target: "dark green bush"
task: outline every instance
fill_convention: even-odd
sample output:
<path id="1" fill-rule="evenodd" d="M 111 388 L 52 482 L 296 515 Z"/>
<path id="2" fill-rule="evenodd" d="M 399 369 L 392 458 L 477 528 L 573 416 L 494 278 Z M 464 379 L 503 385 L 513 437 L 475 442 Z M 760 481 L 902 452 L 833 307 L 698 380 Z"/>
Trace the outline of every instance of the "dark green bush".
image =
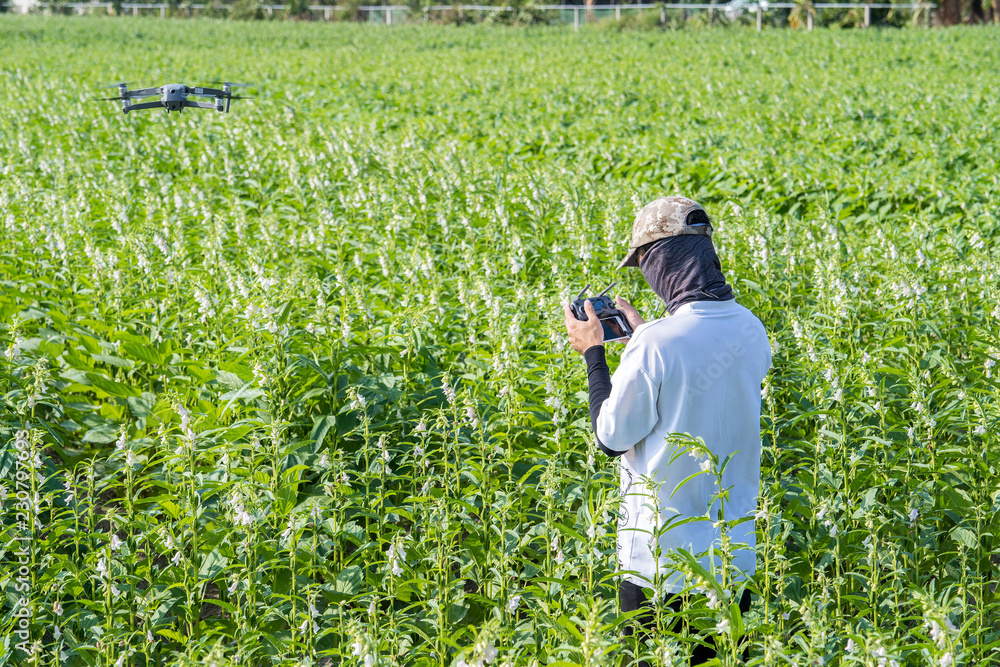
<path id="1" fill-rule="evenodd" d="M 230 18 L 233 20 L 263 20 L 266 16 L 259 0 L 236 0 L 230 12 Z"/>

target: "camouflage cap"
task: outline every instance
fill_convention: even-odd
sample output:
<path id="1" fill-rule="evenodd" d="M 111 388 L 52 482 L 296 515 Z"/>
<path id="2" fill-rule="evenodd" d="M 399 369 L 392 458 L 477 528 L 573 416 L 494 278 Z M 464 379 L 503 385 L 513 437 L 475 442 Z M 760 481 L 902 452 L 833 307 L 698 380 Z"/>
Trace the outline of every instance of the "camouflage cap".
<path id="1" fill-rule="evenodd" d="M 617 268 L 638 267 L 638 250 L 641 246 L 659 239 L 675 236 L 692 234 L 712 236 L 712 224 L 691 226 L 686 223 L 689 214 L 694 211 L 705 211 L 702 207 L 691 199 L 681 196 L 660 197 L 643 207 L 636 216 L 633 226 L 631 243 L 628 254 Z"/>

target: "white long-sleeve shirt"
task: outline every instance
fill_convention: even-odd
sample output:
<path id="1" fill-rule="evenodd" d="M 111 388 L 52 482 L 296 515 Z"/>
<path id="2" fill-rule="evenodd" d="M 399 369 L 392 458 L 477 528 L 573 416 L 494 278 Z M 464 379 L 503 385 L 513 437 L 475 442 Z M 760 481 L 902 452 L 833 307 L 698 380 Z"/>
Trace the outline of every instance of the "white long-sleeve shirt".
<path id="1" fill-rule="evenodd" d="M 720 544 L 721 530 L 713 527 L 719 503 L 708 509 L 709 498 L 717 491 L 712 474 L 703 473 L 674 490 L 681 481 L 700 470 L 701 461 L 685 454 L 670 462 L 671 448 L 666 441 L 670 434 L 683 433 L 702 438 L 721 463 L 729 453 L 737 452 L 723 474 L 723 487 L 731 487 L 724 514 L 727 520 L 754 515 L 759 490 L 761 441 L 760 430 L 761 384 L 772 362 L 767 333 L 758 318 L 733 300 L 690 302 L 679 307 L 673 315 L 641 325 L 634 333 L 613 376 L 610 397 L 603 403 L 596 422 L 596 436 L 607 449 L 626 452 L 620 457 L 622 505 L 618 536 L 618 551 L 621 570 L 639 572 L 626 577 L 638 585 L 650 585 L 657 567 L 649 540 L 657 524 L 651 505 L 658 501 L 662 526 L 672 514 L 712 518 L 669 528 L 658 540 L 662 555 L 682 547 L 696 554 Z M 754 521 L 750 519 L 731 532 L 733 542 L 748 545 L 736 553 L 733 565 L 750 575 L 756 570 Z M 684 589 L 683 575 L 673 569 L 661 554 L 659 570 L 667 579 L 666 591 L 676 593 Z M 642 477 L 660 480 L 658 499 L 653 498 Z"/>

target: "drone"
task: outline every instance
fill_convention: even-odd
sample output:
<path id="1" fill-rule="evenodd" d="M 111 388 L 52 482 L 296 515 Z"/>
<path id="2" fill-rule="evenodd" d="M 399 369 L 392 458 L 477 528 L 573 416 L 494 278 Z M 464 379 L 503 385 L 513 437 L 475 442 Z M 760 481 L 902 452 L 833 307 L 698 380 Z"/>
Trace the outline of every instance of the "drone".
<path id="1" fill-rule="evenodd" d="M 232 89 L 250 85 L 237 83 L 223 82 L 222 88 L 192 87 L 181 84 L 167 84 L 163 86 L 128 90 L 128 83 L 119 83 L 109 87 L 118 89 L 119 93 L 117 97 L 99 98 L 104 101 L 120 100 L 123 113 L 127 114 L 131 111 L 153 108 L 162 108 L 168 113 L 172 111 L 182 112 L 184 108 L 192 108 L 213 109 L 218 112 L 229 112 L 231 100 L 247 98 L 232 94 Z M 212 102 L 189 100 L 188 96 L 214 98 Z M 156 101 L 134 103 L 133 100 L 151 97 L 161 97 Z"/>

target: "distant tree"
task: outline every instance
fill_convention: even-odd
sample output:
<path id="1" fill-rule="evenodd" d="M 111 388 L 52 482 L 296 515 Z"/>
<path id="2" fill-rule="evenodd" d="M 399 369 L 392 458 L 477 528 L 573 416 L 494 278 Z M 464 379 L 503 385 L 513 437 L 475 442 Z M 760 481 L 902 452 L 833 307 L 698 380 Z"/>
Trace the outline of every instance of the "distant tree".
<path id="1" fill-rule="evenodd" d="M 942 25 L 956 25 L 961 23 L 962 4 L 962 0 L 941 0 L 939 5 L 940 9 L 940 20 Z"/>
<path id="2" fill-rule="evenodd" d="M 228 17 L 234 20 L 264 20 L 264 11 L 259 0 L 236 0 L 232 6 Z"/>
<path id="3" fill-rule="evenodd" d="M 795 6 L 788 15 L 788 22 L 791 27 L 797 29 L 806 25 L 810 13 L 814 11 L 812 0 L 795 0 Z"/>
<path id="4" fill-rule="evenodd" d="M 285 0 L 285 12 L 287 18 L 307 19 L 311 18 L 311 14 L 309 8 L 310 3 L 309 0 Z"/>

